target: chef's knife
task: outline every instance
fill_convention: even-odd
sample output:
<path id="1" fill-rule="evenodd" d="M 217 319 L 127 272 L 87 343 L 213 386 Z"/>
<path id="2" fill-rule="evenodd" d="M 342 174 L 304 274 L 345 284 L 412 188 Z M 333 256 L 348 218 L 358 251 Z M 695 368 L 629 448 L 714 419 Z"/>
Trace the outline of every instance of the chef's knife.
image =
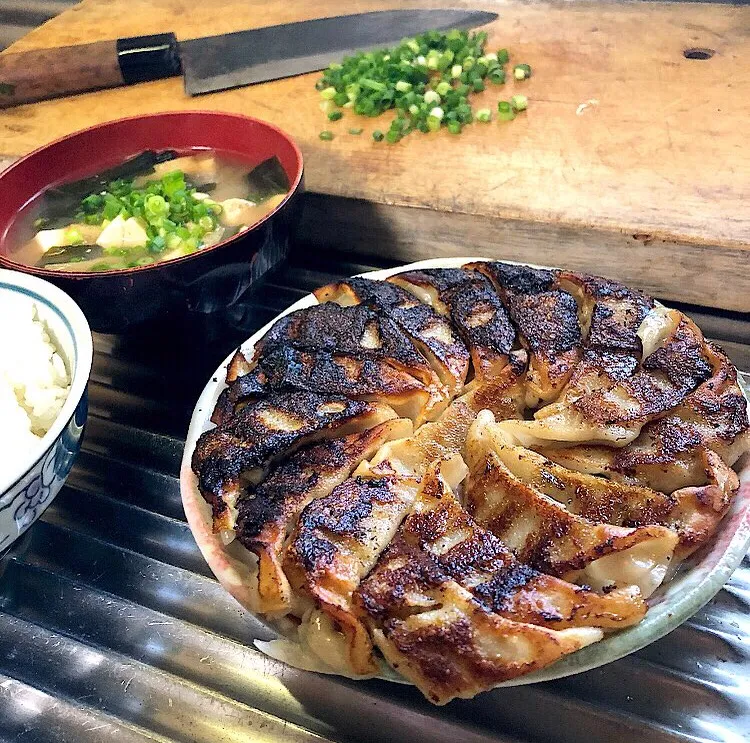
<path id="1" fill-rule="evenodd" d="M 468 29 L 497 19 L 497 13 L 454 9 L 413 9 L 369 12 L 279 25 L 178 42 L 172 33 L 124 38 L 81 45 L 0 54 L 0 108 L 97 89 L 115 87 L 184 74 L 185 91 L 191 96 L 292 76 L 325 68 L 331 62 L 356 51 L 376 48 L 428 30 Z"/>

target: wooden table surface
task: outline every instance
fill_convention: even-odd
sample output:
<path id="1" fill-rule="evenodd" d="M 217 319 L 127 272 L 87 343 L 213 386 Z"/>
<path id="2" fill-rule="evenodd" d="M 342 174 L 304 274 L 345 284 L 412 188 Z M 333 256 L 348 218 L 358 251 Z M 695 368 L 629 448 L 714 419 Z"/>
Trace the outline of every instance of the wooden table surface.
<path id="1" fill-rule="evenodd" d="M 309 242 L 407 260 L 453 254 L 482 254 L 585 269 L 621 278 L 667 299 L 743 311 L 750 311 L 750 147 L 746 146 L 750 110 L 750 7 L 680 3 L 504 2 L 453 2 L 497 11 L 501 17 L 489 27 L 489 49 L 508 47 L 513 61 L 531 63 L 535 75 L 528 81 L 490 88 L 475 98 L 477 108 L 522 91 L 530 98 L 529 111 L 510 123 L 473 124 L 459 136 L 414 134 L 395 145 L 373 143 L 370 133 L 388 122 L 349 115 L 331 125 L 320 109 L 314 74 L 193 98 L 185 96 L 179 78 L 0 111 L 0 156 L 16 156 L 81 127 L 127 115 L 172 109 L 218 109 L 255 115 L 283 127 L 301 144 L 306 162 L 307 203 L 300 236 Z M 85 0 L 10 46 L 9 52 L 171 30 L 181 39 L 320 16 L 400 6 L 397 1 L 327 0 L 317 4 L 269 3 L 259 0 L 131 0 L 124 2 Z M 693 60 L 683 54 L 693 47 L 713 50 L 710 60 Z M 320 142 L 317 134 L 326 127 L 336 133 L 333 142 Z M 348 127 L 365 126 L 361 137 L 347 134 Z"/>

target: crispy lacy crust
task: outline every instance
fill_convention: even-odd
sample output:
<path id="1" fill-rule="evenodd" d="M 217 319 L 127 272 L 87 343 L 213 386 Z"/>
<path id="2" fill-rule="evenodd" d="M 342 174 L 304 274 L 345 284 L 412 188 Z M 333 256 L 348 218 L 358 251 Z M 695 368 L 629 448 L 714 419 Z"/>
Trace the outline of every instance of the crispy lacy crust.
<path id="1" fill-rule="evenodd" d="M 316 291 L 320 304 L 282 317 L 256 346 L 251 360 L 235 353 L 212 418 L 217 427 L 201 436 L 192 459 L 202 493 L 213 508 L 215 529 L 237 529 L 235 546 L 257 556 L 258 605 L 263 613 L 299 615 L 298 637 L 328 666 L 353 677 L 377 674 L 378 652 L 436 703 L 469 696 L 546 664 L 644 616 L 645 598 L 662 582 L 673 554 L 680 559 L 707 541 L 728 509 L 739 482 L 731 466 L 750 446 L 747 406 L 731 363 L 682 313 L 655 305 L 652 299 L 606 278 L 485 261 L 458 268 L 404 272 L 382 282 L 357 277 Z"/>
<path id="2" fill-rule="evenodd" d="M 353 304 L 366 303 L 385 314 L 404 330 L 430 362 L 453 396 L 461 390 L 469 369 L 469 353 L 463 342 L 456 335 L 450 322 L 429 306 L 418 301 L 409 292 L 391 283 L 361 278 L 353 278 L 323 287 L 314 292 L 320 302 L 332 301 L 344 306 Z"/>

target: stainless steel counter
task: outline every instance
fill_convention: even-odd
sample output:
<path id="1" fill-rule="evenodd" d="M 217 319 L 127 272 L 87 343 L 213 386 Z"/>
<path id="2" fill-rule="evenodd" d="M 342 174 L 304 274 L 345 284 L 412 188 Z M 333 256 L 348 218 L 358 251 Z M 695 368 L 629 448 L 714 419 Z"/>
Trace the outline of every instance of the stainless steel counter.
<path id="1" fill-rule="evenodd" d="M 83 450 L 66 487 L 27 535 L 0 559 L 0 742 L 179 741 L 201 743 L 288 741 L 471 743 L 488 742 L 607 743 L 750 740 L 750 559 L 746 561 L 715 599 L 682 627 L 639 653 L 597 670 L 556 682 L 496 691 L 442 708 L 432 707 L 411 687 L 375 681 L 359 683 L 297 671 L 266 658 L 251 647 L 252 639 L 270 634 L 227 595 L 211 575 L 192 538 L 182 513 L 177 478 L 184 435 L 196 396 L 221 359 L 238 343 L 302 294 L 334 278 L 365 270 L 364 266 L 318 256 L 295 260 L 246 302 L 220 317 L 205 318 L 183 331 L 166 317 L 160 330 L 126 336 L 97 336 L 88 425 Z M 710 335 L 724 344 L 741 368 L 750 368 L 750 319 L 702 310 L 691 313 Z"/>

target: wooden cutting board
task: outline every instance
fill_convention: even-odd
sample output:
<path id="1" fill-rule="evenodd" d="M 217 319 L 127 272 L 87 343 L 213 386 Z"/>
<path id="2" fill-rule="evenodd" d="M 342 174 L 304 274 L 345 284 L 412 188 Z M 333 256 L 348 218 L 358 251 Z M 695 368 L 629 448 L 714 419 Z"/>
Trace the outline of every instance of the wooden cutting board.
<path id="1" fill-rule="evenodd" d="M 529 81 L 489 89 L 476 97 L 476 106 L 495 107 L 496 101 L 521 91 L 530 98 L 529 111 L 512 122 L 475 123 L 460 134 L 411 135 L 396 145 L 372 142 L 372 129 L 387 129 L 388 119 L 368 120 L 349 114 L 331 124 L 320 109 L 314 74 L 195 98 L 185 96 L 180 78 L 0 111 L 0 155 L 17 156 L 66 133 L 109 119 L 163 110 L 216 109 L 250 114 L 280 125 L 300 142 L 306 161 L 307 202 L 300 233 L 306 241 L 411 261 L 430 256 L 480 254 L 583 269 L 618 277 L 664 298 L 743 311 L 750 308 L 750 8 L 703 4 L 568 2 L 536 3 L 458 0 L 452 4 L 496 10 L 501 17 L 489 27 L 489 49 L 508 47 L 513 62 L 528 62 L 535 72 Z M 400 6 L 398 2 L 363 0 L 324 0 L 319 3 L 272 3 L 261 0 L 127 0 L 85 0 L 14 44 L 9 52 L 172 30 L 182 39 L 303 19 Z M 708 49 L 703 60 L 686 58 L 686 49 Z M 331 143 L 317 139 L 322 128 L 335 132 Z M 359 138 L 346 132 L 352 126 L 365 126 Z"/>

